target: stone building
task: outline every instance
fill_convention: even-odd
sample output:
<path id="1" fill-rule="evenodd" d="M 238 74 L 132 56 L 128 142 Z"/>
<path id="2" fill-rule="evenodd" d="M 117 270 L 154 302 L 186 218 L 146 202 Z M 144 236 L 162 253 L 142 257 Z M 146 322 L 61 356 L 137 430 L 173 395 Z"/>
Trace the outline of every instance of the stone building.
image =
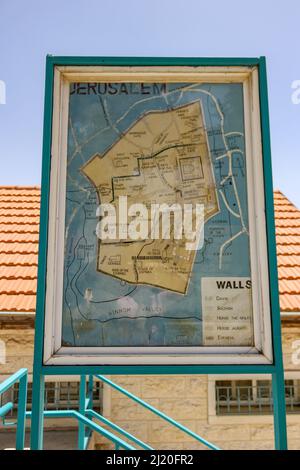
<path id="1" fill-rule="evenodd" d="M 125 377 L 115 376 L 115 381 L 199 434 L 224 449 L 265 449 L 274 447 L 270 376 L 202 376 L 149 376 L 145 377 L 129 376 Z M 32 380 L 33 347 L 38 243 L 40 190 L 36 187 L 1 187 L 0 192 L 0 377 L 1 381 L 21 367 L 27 367 L 30 373 L 29 380 Z M 289 449 L 300 449 L 300 211 L 279 191 L 274 191 L 277 247 L 285 374 Z M 96 382 L 94 393 L 95 405 L 111 420 L 157 449 L 195 449 L 203 447 L 192 439 L 118 393 Z M 46 384 L 46 408 L 56 409 L 76 406 L 79 388 L 78 377 L 50 377 Z M 46 428 L 50 434 L 50 447 L 54 448 L 60 439 L 53 438 L 53 429 L 65 436 L 74 436 L 74 422 L 66 420 L 46 420 Z M 94 435 L 95 448 L 109 448 L 108 443 Z M 64 442 L 64 447 L 75 447 L 73 438 Z M 11 395 L 3 398 L 16 400 L 17 390 L 12 390 Z M 0 428 L 0 448 L 5 447 L 3 434 Z M 30 409 L 31 388 L 29 384 L 28 405 Z"/>

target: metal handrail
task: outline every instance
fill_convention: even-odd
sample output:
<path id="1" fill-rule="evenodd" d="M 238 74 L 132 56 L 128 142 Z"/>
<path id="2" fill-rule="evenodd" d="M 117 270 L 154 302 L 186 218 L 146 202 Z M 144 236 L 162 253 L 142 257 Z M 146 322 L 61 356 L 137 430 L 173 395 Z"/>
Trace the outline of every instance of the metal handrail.
<path id="1" fill-rule="evenodd" d="M 25 436 L 26 412 L 27 393 L 28 373 L 28 369 L 22 368 L 11 376 L 5 380 L 0 384 L 0 396 L 14 386 L 15 383 L 19 382 L 19 386 L 18 407 L 17 415 L 16 446 L 16 450 L 24 450 Z M 0 415 L 3 419 L 7 413 L 12 409 L 11 403 L 8 403 L 0 408 Z"/>
<path id="2" fill-rule="evenodd" d="M 5 418 L 5 417 L 13 408 L 13 403 L 11 402 L 9 402 L 4 405 L 0 407 L 0 418 L 3 418 L 3 423 Z"/>
<path id="3" fill-rule="evenodd" d="M 44 411 L 44 418 L 75 418 L 79 422 L 105 437 L 119 447 L 128 450 L 136 450 L 135 448 L 120 438 L 96 423 L 82 414 L 78 411 L 74 410 L 60 410 L 56 411 L 50 410 L 52 411 Z M 27 412 L 26 415 L 27 418 L 31 418 L 32 412 Z"/>
<path id="4" fill-rule="evenodd" d="M 92 420 L 97 419 L 110 428 L 144 449 L 149 450 L 153 450 L 150 446 L 101 415 L 92 409 L 93 403 L 92 397 L 93 381 L 93 376 L 90 375 L 88 385 L 88 397 L 86 397 L 86 376 L 81 376 L 79 411 L 71 410 L 43 411 L 44 417 L 49 418 L 75 418 L 78 422 L 79 427 L 78 440 L 78 447 L 81 449 L 86 449 L 88 444 L 90 434 L 86 435 L 85 428 L 95 431 L 115 444 L 116 449 L 136 450 L 136 448 L 111 432 Z M 15 383 L 19 382 L 18 410 L 17 417 L 16 448 L 18 451 L 24 449 L 26 418 L 31 418 L 31 411 L 26 412 L 27 388 L 27 383 L 28 373 L 27 369 L 21 369 L 0 384 L 0 396 L 12 387 Z M 100 380 L 169 423 L 209 448 L 215 450 L 220 450 L 217 446 L 208 441 L 167 415 L 143 400 L 107 378 L 101 375 L 94 375 Z M 0 417 L 4 418 L 13 408 L 13 404 L 10 402 L 0 407 Z"/>
<path id="5" fill-rule="evenodd" d="M 80 379 L 80 386 L 79 409 L 80 414 L 89 418 L 98 420 L 114 431 L 120 434 L 127 439 L 145 450 L 154 450 L 150 446 L 111 421 L 100 414 L 93 410 L 93 383 L 94 379 L 93 375 L 89 375 L 88 382 L 86 376 L 82 375 Z M 86 427 L 83 422 L 79 422 L 78 435 L 78 448 L 82 450 L 87 449 L 90 436 L 86 431 Z M 127 449 L 128 448 L 118 442 L 114 442 L 116 450 L 123 448 Z M 86 385 L 88 385 L 88 390 L 86 390 Z"/>
<path id="6" fill-rule="evenodd" d="M 204 445 L 213 450 L 220 450 L 220 448 L 208 441 L 203 438 L 172 418 L 167 415 L 151 405 L 135 395 L 123 388 L 104 376 L 100 375 L 94 375 L 99 379 L 108 385 L 121 393 L 135 402 L 139 404 L 150 411 L 185 433 L 189 435 L 199 442 L 200 442 Z"/>
<path id="7" fill-rule="evenodd" d="M 121 434 L 125 437 L 141 447 L 146 450 L 152 450 L 154 449 L 142 441 L 126 431 L 98 413 L 93 410 L 89 409 L 86 410 L 86 415 L 91 417 L 92 418 L 97 419 L 113 429 L 115 431 Z"/>

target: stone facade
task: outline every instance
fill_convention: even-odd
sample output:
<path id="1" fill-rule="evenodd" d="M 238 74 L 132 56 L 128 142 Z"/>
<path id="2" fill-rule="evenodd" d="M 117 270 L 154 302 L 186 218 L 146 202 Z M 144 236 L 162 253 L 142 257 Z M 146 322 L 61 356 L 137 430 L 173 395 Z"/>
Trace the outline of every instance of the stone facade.
<path id="1" fill-rule="evenodd" d="M 212 409 L 213 395 L 213 388 L 210 388 L 211 376 L 115 376 L 111 379 L 195 432 L 224 449 L 274 449 L 274 441 L 272 416 L 215 416 Z M 103 401 L 103 415 L 141 439 L 156 449 L 204 449 L 204 446 L 124 396 L 104 384 Z M 6 363 L 0 365 L 2 378 L 11 374 L 21 367 L 27 367 L 32 372 L 34 326 L 30 316 L 25 320 L 13 325 L 2 323 L 0 330 L 0 338 L 6 345 Z M 300 322 L 296 319 L 283 322 L 282 328 L 285 371 L 295 375 L 299 371 L 300 379 L 300 366 L 297 362 L 300 345 L 295 342 L 300 340 Z M 300 414 L 288 415 L 289 449 L 300 449 Z M 107 441 L 98 435 L 94 435 L 95 448 L 102 449 L 112 448 Z M 45 426 L 53 428 L 74 426 L 74 422 L 48 421 Z"/>
<path id="2" fill-rule="evenodd" d="M 30 373 L 32 372 L 34 341 L 34 315 L 25 315 L 20 318 L 16 315 L 14 315 L 16 321 L 9 321 L 1 314 L 0 325 L 0 339 L 2 343 L 3 359 L 0 364 L 1 376 L 5 375 L 9 376 L 19 369 L 24 367 L 28 369 Z M 13 315 L 6 315 L 11 319 Z"/>
<path id="3" fill-rule="evenodd" d="M 223 449 L 274 449 L 273 416 L 236 416 L 232 417 L 220 416 L 212 416 L 209 408 L 211 399 L 209 385 L 210 378 L 206 376 L 149 376 L 145 377 L 137 376 L 115 376 L 111 379 L 198 434 L 217 445 Z M 169 424 L 111 388 L 105 387 L 104 415 L 120 426 L 130 432 L 156 449 L 204 449 L 204 446 L 191 437 L 178 430 Z M 283 322 L 282 331 L 285 369 L 287 373 L 299 371 L 300 379 L 300 365 L 293 364 L 292 355 L 296 355 L 295 343 L 300 337 L 300 323 L 295 321 Z M 300 449 L 300 414 L 287 416 L 288 427 L 289 449 Z M 95 439 L 95 446 L 100 449 L 113 448 L 97 435 Z M 242 378 L 247 379 L 247 375 Z"/>
<path id="4" fill-rule="evenodd" d="M 32 379 L 33 361 L 34 341 L 34 314 L 1 314 L 0 321 L 0 337 L 1 347 L 0 376 L 0 382 L 21 368 L 27 368 L 30 382 Z M 45 428 L 48 430 L 72 430 L 78 426 L 72 419 L 61 419 L 57 420 L 51 419 L 45 419 Z M 1 421 L 0 426 L 0 433 L 4 429 Z M 2 448 L 0 437 L 0 449 Z M 9 431 L 11 428 L 4 428 Z"/>

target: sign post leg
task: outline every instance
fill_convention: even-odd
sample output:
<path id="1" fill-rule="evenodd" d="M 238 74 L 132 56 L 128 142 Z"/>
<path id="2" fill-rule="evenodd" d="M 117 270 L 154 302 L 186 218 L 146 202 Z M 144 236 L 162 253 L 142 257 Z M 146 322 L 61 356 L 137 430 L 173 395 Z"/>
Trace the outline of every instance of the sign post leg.
<path id="1" fill-rule="evenodd" d="M 273 409 L 274 417 L 274 428 L 275 446 L 276 450 L 287 450 L 287 435 L 286 420 L 285 397 L 284 370 L 277 371 L 272 374 L 272 387 L 273 399 L 274 411 Z"/>
<path id="2" fill-rule="evenodd" d="M 84 415 L 85 414 L 86 404 L 86 377 L 85 375 L 81 375 L 80 379 L 80 383 L 79 404 L 79 409 L 80 413 Z M 81 450 L 85 450 L 85 434 L 86 428 L 84 424 L 80 422 L 78 424 L 78 449 Z"/>
<path id="3" fill-rule="evenodd" d="M 42 450 L 43 446 L 43 431 L 44 409 L 44 376 L 39 373 L 35 373 L 33 379 L 32 409 L 31 432 L 31 450 Z"/>
<path id="4" fill-rule="evenodd" d="M 20 379 L 19 386 L 19 396 L 18 403 L 17 420 L 16 443 L 16 450 L 24 450 L 25 437 L 26 421 L 26 415 L 27 393 L 27 374 Z"/>

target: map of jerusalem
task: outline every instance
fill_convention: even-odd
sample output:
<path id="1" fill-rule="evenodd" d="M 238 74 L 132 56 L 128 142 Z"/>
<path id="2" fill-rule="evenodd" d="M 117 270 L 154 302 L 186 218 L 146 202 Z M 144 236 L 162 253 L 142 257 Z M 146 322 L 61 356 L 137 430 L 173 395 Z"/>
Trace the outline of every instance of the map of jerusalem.
<path id="1" fill-rule="evenodd" d="M 147 208 L 154 204 L 178 204 L 183 208 L 183 204 L 204 204 L 204 222 L 219 212 L 219 207 L 211 159 L 200 99 L 188 104 L 165 110 L 147 112 L 140 118 L 102 155 L 96 154 L 81 167 L 81 171 L 96 188 L 99 203 L 113 203 L 117 216 L 119 196 L 128 196 L 127 204 L 143 203 Z M 186 250 L 187 240 L 184 235 L 181 239 L 175 239 L 171 228 L 171 238 L 166 240 L 162 235 L 156 240 L 148 236 L 145 240 L 125 240 L 121 238 L 114 240 L 105 239 L 98 242 L 97 265 L 98 271 L 129 283 L 151 285 L 179 293 L 186 294 L 196 254 L 196 250 Z"/>
<path id="2" fill-rule="evenodd" d="M 129 349 L 142 346 L 151 354 L 155 347 L 176 348 L 211 346 L 253 346 L 252 287 L 250 256 L 244 111 L 244 92 L 242 83 L 128 82 L 98 83 L 74 83 L 70 86 L 68 122 L 62 331 L 62 344 L 66 347 L 106 347 Z M 187 217 L 192 224 L 191 232 L 185 223 Z M 153 215 L 153 207 L 159 210 Z"/>

